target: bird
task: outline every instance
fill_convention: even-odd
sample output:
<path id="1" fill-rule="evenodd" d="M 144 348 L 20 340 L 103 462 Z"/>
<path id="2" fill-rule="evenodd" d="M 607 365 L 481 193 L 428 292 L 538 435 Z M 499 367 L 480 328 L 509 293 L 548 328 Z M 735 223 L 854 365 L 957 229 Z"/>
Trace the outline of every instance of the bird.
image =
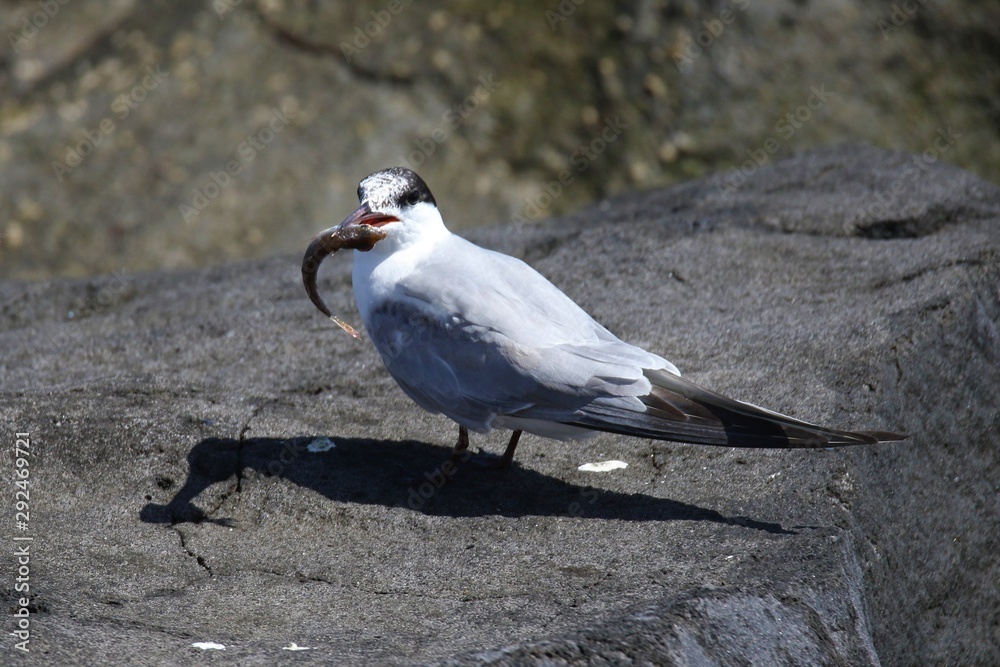
<path id="1" fill-rule="evenodd" d="M 359 206 L 344 222 L 317 235 L 304 259 L 303 276 L 308 263 L 314 272 L 325 253 L 319 250 L 324 238 L 356 236 L 356 227 L 377 228 L 379 241 L 355 248 L 352 278 L 354 295 L 364 327 L 391 376 L 412 400 L 430 413 L 443 414 L 460 426 L 451 461 L 468 459 L 469 433 L 505 429 L 512 432 L 504 454 L 487 467 L 504 468 L 511 463 L 522 432 L 562 441 L 586 439 L 602 432 L 689 444 L 757 448 L 824 448 L 898 441 L 908 436 L 884 431 L 849 431 L 820 426 L 719 394 L 683 378 L 677 367 L 665 358 L 619 339 L 534 268 L 519 259 L 477 245 L 448 230 L 427 183 L 409 168 L 394 167 L 374 172 L 361 181 L 357 191 Z"/>

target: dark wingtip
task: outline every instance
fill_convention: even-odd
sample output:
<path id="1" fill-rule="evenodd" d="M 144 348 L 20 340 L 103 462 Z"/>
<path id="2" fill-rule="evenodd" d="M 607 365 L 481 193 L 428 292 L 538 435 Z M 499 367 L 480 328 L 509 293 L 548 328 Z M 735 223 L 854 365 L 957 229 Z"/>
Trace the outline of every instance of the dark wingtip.
<path id="1" fill-rule="evenodd" d="M 875 439 L 876 442 L 894 442 L 903 441 L 909 438 L 909 434 L 900 434 L 892 432 L 874 431 L 862 431 L 861 434 L 869 436 Z"/>

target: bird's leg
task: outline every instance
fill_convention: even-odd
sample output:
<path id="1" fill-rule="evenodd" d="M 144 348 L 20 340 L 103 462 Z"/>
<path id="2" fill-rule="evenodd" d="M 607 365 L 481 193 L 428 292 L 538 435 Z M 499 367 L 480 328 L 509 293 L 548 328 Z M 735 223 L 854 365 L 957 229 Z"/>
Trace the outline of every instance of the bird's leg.
<path id="1" fill-rule="evenodd" d="M 504 468 L 510 465 L 513 459 L 515 450 L 522 432 L 521 430 L 517 430 L 512 433 L 511 438 L 504 453 L 501 458 L 499 468 Z"/>
<path id="2" fill-rule="evenodd" d="M 442 468 L 449 466 L 451 470 L 460 463 L 470 460 L 477 466 L 481 468 L 498 470 L 508 467 L 513 459 L 516 447 L 522 432 L 521 430 L 514 431 L 503 455 L 499 457 L 491 455 L 477 455 L 471 458 L 469 450 L 469 437 L 468 430 L 460 425 L 458 440 L 449 459 Z"/>
<path id="3" fill-rule="evenodd" d="M 477 466 L 487 469 L 499 470 L 509 467 L 513 459 L 516 447 L 522 432 L 521 430 L 517 430 L 512 433 L 511 438 L 503 455 L 499 457 L 489 456 L 490 458 L 478 457 L 473 460 Z"/>
<path id="4" fill-rule="evenodd" d="M 450 458 L 450 463 L 457 464 L 468 457 L 469 438 L 468 431 L 464 426 L 459 426 L 459 432 L 458 439 Z"/>

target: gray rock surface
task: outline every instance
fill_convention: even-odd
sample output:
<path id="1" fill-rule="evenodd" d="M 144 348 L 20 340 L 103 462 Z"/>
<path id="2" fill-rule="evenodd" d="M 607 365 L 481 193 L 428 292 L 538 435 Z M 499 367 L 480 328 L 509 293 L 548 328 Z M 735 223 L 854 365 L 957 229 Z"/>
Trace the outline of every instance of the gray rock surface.
<path id="1" fill-rule="evenodd" d="M 31 508 L 31 559 L 31 656 L 33 664 L 497 664 L 824 665 L 995 664 L 1000 663 L 997 438 L 1000 427 L 1000 189 L 941 162 L 914 171 L 913 156 L 847 146 L 800 156 L 760 170 L 733 191 L 725 174 L 663 190 L 623 196 L 543 226 L 500 226 L 468 234 L 476 241 L 526 258 L 620 336 L 668 356 L 691 378 L 720 391 L 801 417 L 846 428 L 898 429 L 912 434 L 905 443 L 829 451 L 739 451 L 603 436 L 581 445 L 525 439 L 512 469 L 498 474 L 464 469 L 438 487 L 400 482 L 408 474 L 432 470 L 447 454 L 457 430 L 445 419 L 423 413 L 396 388 L 369 345 L 352 340 L 315 312 L 300 286 L 297 254 L 197 270 L 0 284 L 0 417 L 5 428 L 2 478 L 12 479 L 14 433 L 30 432 Z M 325 264 L 320 287 L 331 309 L 356 323 L 347 255 Z M 5 607 L 15 609 L 12 515 L 3 522 Z M 579 472 L 581 462 L 623 459 L 629 468 L 602 474 Z M 430 182 L 447 218 L 452 184 Z M 473 443 L 497 452 L 504 436 L 495 433 Z M 337 447 L 314 453 L 306 445 L 328 435 Z M 15 654 L 6 616 L 3 663 Z M 219 642 L 226 650 L 197 650 L 194 642 Z"/>

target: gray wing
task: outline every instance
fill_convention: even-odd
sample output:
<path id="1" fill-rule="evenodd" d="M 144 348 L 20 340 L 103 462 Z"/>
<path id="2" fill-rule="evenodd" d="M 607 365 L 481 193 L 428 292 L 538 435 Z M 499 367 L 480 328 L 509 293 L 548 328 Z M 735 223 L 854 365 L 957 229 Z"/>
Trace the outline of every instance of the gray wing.
<path id="1" fill-rule="evenodd" d="M 497 414 L 649 438 L 701 444 L 746 447 L 825 447 L 899 440 L 906 436 L 883 432 L 848 432 L 814 425 L 714 393 L 680 377 L 676 368 L 665 359 L 619 340 L 538 273 L 518 260 L 469 245 L 422 268 L 400 283 L 393 297 L 376 306 L 365 326 L 391 374 L 412 399 L 429 411 L 443 413 L 463 426 L 480 431 L 488 430 Z"/>
<path id="2" fill-rule="evenodd" d="M 443 413 L 469 429 L 487 430 L 497 414 L 566 423 L 583 416 L 582 408 L 598 398 L 621 408 L 644 409 L 636 397 L 648 392 L 651 385 L 643 374 L 643 367 L 677 371 L 667 360 L 619 340 L 540 274 L 519 260 L 456 239 L 455 251 L 430 258 L 397 285 L 391 297 L 376 305 L 364 324 L 391 374 L 411 398 L 427 410 Z"/>
<path id="3" fill-rule="evenodd" d="M 642 404 L 635 397 L 650 390 L 637 360 L 654 356 L 619 341 L 595 341 L 588 344 L 564 343 L 538 348 L 522 344 L 494 329 L 462 318 L 435 313 L 410 300 L 388 302 L 374 310 L 368 324 L 369 333 L 386 366 L 403 390 L 417 403 L 431 412 L 443 413 L 460 424 L 476 431 L 488 430 L 497 414 L 566 423 L 585 417 L 584 407 L 601 397 L 609 406 L 642 410 Z"/>

